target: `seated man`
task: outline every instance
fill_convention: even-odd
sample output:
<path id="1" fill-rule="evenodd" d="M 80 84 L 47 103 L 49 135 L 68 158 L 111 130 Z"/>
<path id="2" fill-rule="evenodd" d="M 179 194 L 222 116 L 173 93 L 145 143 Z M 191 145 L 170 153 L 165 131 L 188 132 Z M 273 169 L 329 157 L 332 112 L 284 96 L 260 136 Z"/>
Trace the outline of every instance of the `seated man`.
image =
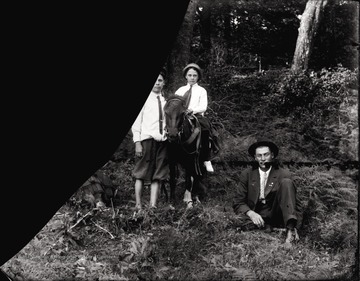
<path id="1" fill-rule="evenodd" d="M 285 226 L 287 230 L 285 243 L 290 243 L 299 239 L 296 227 L 299 219 L 299 203 L 296 197 L 296 190 L 289 171 L 279 167 L 278 162 L 275 158 L 278 154 L 279 149 L 273 142 L 267 141 L 258 141 L 249 147 L 248 152 L 255 160 L 255 167 L 245 169 L 241 174 L 237 192 L 233 200 L 233 206 L 234 212 L 244 219 L 260 228 L 264 227 L 268 230 L 271 230 L 272 226 Z"/>

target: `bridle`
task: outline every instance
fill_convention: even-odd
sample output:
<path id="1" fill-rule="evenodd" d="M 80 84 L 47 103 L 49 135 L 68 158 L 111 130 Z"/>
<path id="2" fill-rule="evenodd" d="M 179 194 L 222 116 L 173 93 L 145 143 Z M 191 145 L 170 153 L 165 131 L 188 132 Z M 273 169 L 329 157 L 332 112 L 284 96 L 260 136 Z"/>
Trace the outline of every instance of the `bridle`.
<path id="1" fill-rule="evenodd" d="M 167 101 L 165 105 L 164 110 L 166 113 L 166 109 L 169 107 L 170 101 L 180 101 L 183 107 L 184 105 L 184 100 L 179 97 L 175 97 L 175 96 L 173 97 Z M 178 144 L 180 143 L 181 135 L 183 132 L 183 121 L 185 120 L 182 120 L 182 123 L 179 129 L 178 130 L 177 137 L 176 135 L 176 140 Z M 165 135 L 168 137 L 169 135 L 169 131 L 167 125 L 168 124 L 165 124 Z M 165 119 L 165 123 L 166 123 L 166 121 Z"/>
<path id="2" fill-rule="evenodd" d="M 189 114 L 182 112 L 183 117 L 176 136 L 176 143 L 179 144 L 182 149 L 188 154 L 194 154 L 195 164 L 195 170 L 198 175 L 202 175 L 199 162 L 200 147 L 201 141 L 201 126 L 199 122 L 197 117 L 193 114 Z M 182 141 L 181 138 L 184 133 L 184 128 L 185 122 L 189 122 L 191 127 L 191 135 L 187 139 Z M 165 106 L 164 110 L 169 106 L 170 102 L 174 100 L 176 101 L 180 101 L 184 108 L 184 100 L 179 97 L 173 97 L 168 100 Z M 195 141 L 195 148 L 193 151 L 189 151 L 188 146 L 192 144 Z M 165 133 L 168 137 L 169 132 L 168 131 L 167 125 L 165 125 Z"/>
<path id="3" fill-rule="evenodd" d="M 178 143 L 182 146 L 191 144 L 196 138 L 200 139 L 201 131 L 199 122 L 196 116 L 192 114 L 191 115 L 187 114 L 184 112 L 182 112 L 183 116 L 180 127 L 178 129 L 177 137 L 176 139 Z M 184 132 L 184 125 L 187 120 L 192 128 L 192 133 L 189 138 L 188 137 L 185 141 L 181 141 L 181 137 Z M 175 101 L 180 101 L 183 106 L 184 106 L 184 100 L 180 98 L 176 97 L 172 97 L 170 101 L 177 100 Z M 168 137 L 169 132 L 166 124 L 165 126 L 165 133 Z M 169 104 L 169 100 L 168 100 L 165 106 L 164 110 L 166 109 Z M 195 125 L 190 121 L 191 119 L 195 120 Z M 191 154 L 195 152 L 190 152 L 186 151 L 190 154 Z"/>

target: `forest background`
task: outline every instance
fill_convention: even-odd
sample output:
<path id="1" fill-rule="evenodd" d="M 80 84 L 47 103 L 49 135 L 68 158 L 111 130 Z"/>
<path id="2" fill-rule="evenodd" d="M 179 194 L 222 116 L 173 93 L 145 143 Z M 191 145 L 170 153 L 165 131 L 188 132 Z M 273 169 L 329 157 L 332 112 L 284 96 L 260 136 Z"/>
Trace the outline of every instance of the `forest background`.
<path id="1" fill-rule="evenodd" d="M 359 2 L 355 1 L 332 0 L 246 1 L 224 0 L 217 1 L 195 0 L 190 3 L 173 49 L 165 64 L 170 76 L 165 91 L 167 96 L 184 83 L 182 68 L 189 62 L 200 64 L 205 78 L 200 83 L 208 90 L 209 104 L 207 115 L 219 132 L 222 148 L 221 153 L 212 160 L 216 172 L 206 178 L 207 192 L 202 205 L 187 211 L 181 200 L 183 181 L 179 181 L 177 210 L 170 210 L 161 196 L 162 211 L 155 213 L 147 212 L 141 217 L 133 216 L 133 180 L 131 173 L 134 161 L 134 150 L 130 131 L 111 159 L 100 171 L 112 181 L 103 185 L 106 208 L 101 210 L 94 208 L 94 198 L 85 183 L 30 243 L 13 258 L 3 265 L 2 269 L 17 280 L 222 280 L 354 280 L 359 272 L 358 235 L 358 100 Z M 241 172 L 251 161 L 246 150 L 252 142 L 261 137 L 271 138 L 280 148 L 279 159 L 293 174 L 304 209 L 304 219 L 300 232 L 301 241 L 291 249 L 282 246 L 283 233 L 281 229 L 269 234 L 258 231 L 242 232 L 231 209 L 231 201 Z"/>

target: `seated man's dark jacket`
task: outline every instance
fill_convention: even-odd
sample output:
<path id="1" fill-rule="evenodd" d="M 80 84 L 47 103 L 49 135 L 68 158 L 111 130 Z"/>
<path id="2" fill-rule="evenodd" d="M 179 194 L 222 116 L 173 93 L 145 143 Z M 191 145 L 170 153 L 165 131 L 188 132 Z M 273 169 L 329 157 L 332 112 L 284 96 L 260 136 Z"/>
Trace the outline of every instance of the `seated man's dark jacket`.
<path id="1" fill-rule="evenodd" d="M 240 179 L 236 193 L 233 200 L 233 209 L 236 214 L 244 214 L 250 210 L 255 210 L 256 205 L 258 202 L 260 191 L 260 176 L 259 169 L 252 167 L 253 168 L 248 168 L 243 171 L 240 176 Z M 281 180 L 285 178 L 291 179 L 291 175 L 289 171 L 276 165 L 273 165 L 270 172 L 265 189 L 264 193 L 265 199 L 268 205 L 272 206 L 275 199 L 275 196 L 280 184 Z"/>

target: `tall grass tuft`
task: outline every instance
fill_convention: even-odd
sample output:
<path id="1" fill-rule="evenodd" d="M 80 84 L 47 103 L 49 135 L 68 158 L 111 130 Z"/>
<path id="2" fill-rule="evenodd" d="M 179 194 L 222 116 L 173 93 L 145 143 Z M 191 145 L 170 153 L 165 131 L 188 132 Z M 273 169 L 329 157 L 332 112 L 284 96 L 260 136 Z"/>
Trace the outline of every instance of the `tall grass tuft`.
<path id="1" fill-rule="evenodd" d="M 298 190 L 299 197 L 303 206 L 303 222 L 302 231 L 304 235 L 309 237 L 314 246 L 318 248 L 329 248 L 333 252 L 337 252 L 348 247 L 356 247 L 357 243 L 357 223 L 358 216 L 357 212 L 358 196 L 358 189 L 355 181 L 349 178 L 340 177 L 341 172 L 337 169 L 333 168 L 328 171 L 325 167 L 314 166 L 301 168 L 294 170 L 294 177 Z"/>

